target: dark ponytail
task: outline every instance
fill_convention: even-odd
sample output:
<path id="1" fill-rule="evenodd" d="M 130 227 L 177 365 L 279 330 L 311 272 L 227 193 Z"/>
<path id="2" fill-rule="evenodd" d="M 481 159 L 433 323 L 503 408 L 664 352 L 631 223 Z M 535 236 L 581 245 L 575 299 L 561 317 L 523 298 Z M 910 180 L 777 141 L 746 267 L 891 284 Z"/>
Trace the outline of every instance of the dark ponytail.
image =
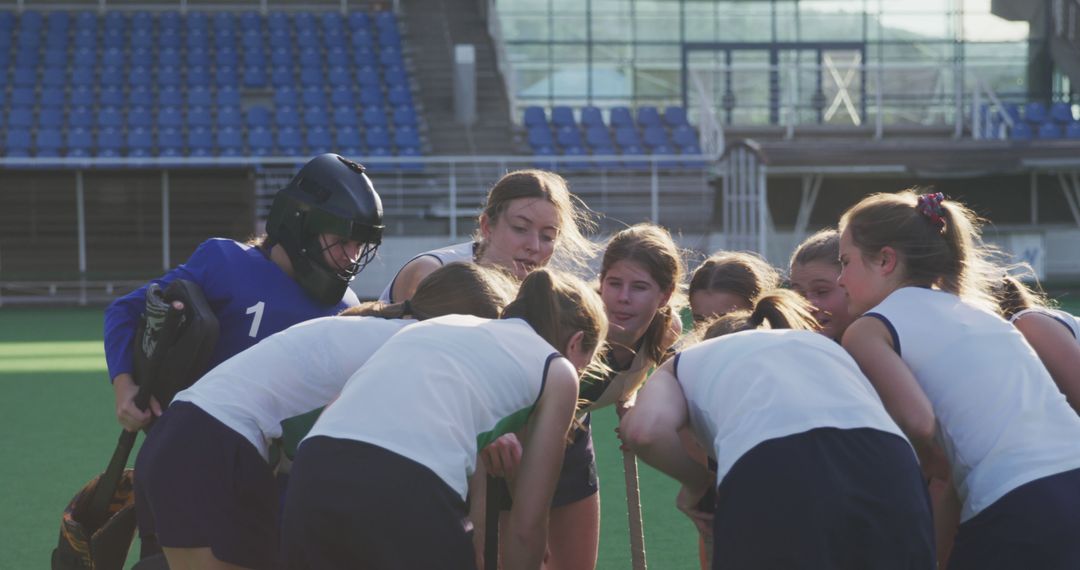
<path id="1" fill-rule="evenodd" d="M 784 329 L 820 331 L 820 326 L 812 314 L 812 308 L 804 298 L 790 290 L 779 289 L 767 293 L 760 298 L 751 310 L 735 311 L 716 318 L 704 326 L 704 338 L 708 339 L 743 331 L 762 328 L 766 323 L 770 329 Z"/>

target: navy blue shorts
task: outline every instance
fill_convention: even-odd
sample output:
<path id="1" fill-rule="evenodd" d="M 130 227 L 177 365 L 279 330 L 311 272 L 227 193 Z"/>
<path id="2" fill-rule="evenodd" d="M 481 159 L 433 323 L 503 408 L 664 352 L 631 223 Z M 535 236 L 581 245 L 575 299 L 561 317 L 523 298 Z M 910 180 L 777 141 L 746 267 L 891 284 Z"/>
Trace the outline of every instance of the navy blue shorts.
<path id="1" fill-rule="evenodd" d="M 162 547 L 183 548 L 209 547 L 219 560 L 250 568 L 272 568 L 276 566 L 279 541 L 277 493 L 272 471 L 267 463 L 249 441 L 193 404 L 181 401 L 172 404 L 156 423 L 143 445 L 136 460 L 135 499 L 140 537 L 155 535 Z"/>
<path id="2" fill-rule="evenodd" d="M 282 559 L 289 570 L 341 568 L 362 568 L 366 570 L 399 570 L 422 569 L 475 570 L 475 557 L 464 502 L 456 492 L 427 467 L 381 447 L 353 440 L 317 436 L 306 440 L 300 445 L 290 475 L 283 522 Z"/>
<path id="3" fill-rule="evenodd" d="M 552 500 L 551 507 L 556 508 L 568 505 L 584 499 L 598 492 L 599 486 L 593 443 L 591 435 L 591 416 L 587 415 L 583 421 L 583 429 L 575 430 L 572 441 L 565 449 L 563 463 Z M 512 506 L 509 489 L 504 479 L 497 479 L 503 487 L 501 491 L 504 502 L 501 506 L 501 510 L 508 511 Z"/>
<path id="4" fill-rule="evenodd" d="M 764 441 L 739 458 L 717 488 L 714 534 L 713 570 L 734 569 L 931 570 L 936 567 L 934 536 L 929 499 L 916 458 L 909 444 L 898 436 L 876 430 L 819 428 L 795 435 Z"/>
<path id="5" fill-rule="evenodd" d="M 1027 568 L 1046 570 L 1074 570 L 1080 567 L 1080 468 L 1035 480 L 1014 489 L 969 520 L 960 525 L 948 566 L 948 570 L 987 570 Z"/>

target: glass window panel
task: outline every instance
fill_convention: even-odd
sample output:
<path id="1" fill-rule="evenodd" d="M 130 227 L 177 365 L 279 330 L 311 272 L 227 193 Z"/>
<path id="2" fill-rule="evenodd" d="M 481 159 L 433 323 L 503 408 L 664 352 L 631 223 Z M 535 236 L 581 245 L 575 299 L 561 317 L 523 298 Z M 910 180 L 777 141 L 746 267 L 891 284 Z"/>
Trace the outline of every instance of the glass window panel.
<path id="1" fill-rule="evenodd" d="M 590 15 L 591 15 L 592 35 L 594 41 L 614 40 L 623 41 L 632 41 L 633 25 L 629 0 L 591 0 Z"/>
<path id="2" fill-rule="evenodd" d="M 665 41 L 678 42 L 680 38 L 680 14 L 678 5 L 670 2 L 663 2 L 648 1 L 635 3 L 634 40 L 639 41 Z"/>
<path id="3" fill-rule="evenodd" d="M 718 41 L 719 35 L 719 20 L 718 15 L 720 2 L 713 3 L 705 2 L 687 2 L 683 6 L 685 17 L 685 28 L 686 40 L 699 42 Z"/>

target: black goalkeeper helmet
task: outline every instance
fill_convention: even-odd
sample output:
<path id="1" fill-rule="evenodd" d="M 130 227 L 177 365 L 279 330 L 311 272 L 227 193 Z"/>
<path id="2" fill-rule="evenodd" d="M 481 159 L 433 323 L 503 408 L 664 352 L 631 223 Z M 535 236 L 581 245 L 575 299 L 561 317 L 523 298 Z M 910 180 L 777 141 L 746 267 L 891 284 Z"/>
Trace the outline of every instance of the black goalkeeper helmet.
<path id="1" fill-rule="evenodd" d="M 275 195 L 266 224 L 269 245 L 281 244 L 292 263 L 294 278 L 310 296 L 322 303 L 332 305 L 342 300 L 349 283 L 373 258 L 382 238 L 382 204 L 363 166 L 335 154 L 328 153 L 317 156 L 304 165 L 288 185 Z M 356 261 L 343 267 L 330 267 L 324 258 L 323 252 L 345 240 L 361 243 L 361 251 Z M 319 239 L 322 234 L 330 234 L 339 238 L 333 243 L 325 243 Z"/>

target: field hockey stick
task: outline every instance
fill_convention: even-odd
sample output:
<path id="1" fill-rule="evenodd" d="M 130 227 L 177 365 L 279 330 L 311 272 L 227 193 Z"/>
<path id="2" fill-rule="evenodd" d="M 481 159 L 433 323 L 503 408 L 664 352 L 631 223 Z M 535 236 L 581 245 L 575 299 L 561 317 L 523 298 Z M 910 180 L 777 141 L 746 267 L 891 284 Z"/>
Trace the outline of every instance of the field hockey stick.
<path id="1" fill-rule="evenodd" d="M 121 433 L 111 459 L 105 471 L 100 477 L 83 518 L 83 523 L 86 528 L 93 529 L 99 528 L 109 517 L 109 506 L 126 467 L 127 462 L 139 432 L 124 429 Z M 162 300 L 165 304 L 164 313 L 157 316 L 162 319 L 156 347 L 166 347 L 172 344 L 178 329 L 178 325 L 183 314 L 183 308 L 178 309 Z M 154 380 L 157 376 L 157 368 L 160 364 L 164 350 L 156 352 L 147 378 L 143 378 L 133 402 L 139 410 L 145 411 L 150 403 Z M 153 306 L 148 304 L 147 312 L 151 311 Z M 148 290 L 148 296 L 155 292 Z"/>
<path id="2" fill-rule="evenodd" d="M 626 489 L 629 529 L 632 563 L 633 570 L 646 570 L 647 566 L 645 549 L 639 485 L 638 467 L 636 457 L 632 452 L 623 450 L 623 461 Z"/>
<path id="3" fill-rule="evenodd" d="M 499 542 L 499 523 L 503 497 L 500 478 L 489 475 L 486 478 L 485 527 L 484 558 L 484 570 L 498 570 Z"/>

